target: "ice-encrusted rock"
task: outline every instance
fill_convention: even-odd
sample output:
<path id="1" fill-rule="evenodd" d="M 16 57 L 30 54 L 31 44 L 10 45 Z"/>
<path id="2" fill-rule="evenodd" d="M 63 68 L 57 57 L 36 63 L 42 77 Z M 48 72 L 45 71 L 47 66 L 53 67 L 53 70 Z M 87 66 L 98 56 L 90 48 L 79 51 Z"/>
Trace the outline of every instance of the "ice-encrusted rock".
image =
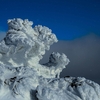
<path id="1" fill-rule="evenodd" d="M 8 30 L 5 37 L 0 43 L 0 100 L 100 100 L 100 86 L 96 83 L 91 81 L 84 78 L 78 77 L 77 78 L 73 77 L 69 77 L 59 78 L 60 73 L 66 66 L 69 62 L 69 60 L 65 54 L 55 53 L 54 52 L 50 55 L 49 60 L 48 62 L 42 65 L 38 63 L 42 58 L 45 53 L 45 51 L 50 49 L 50 45 L 54 44 L 53 43 L 58 41 L 56 37 L 49 28 L 39 25 L 32 28 L 33 22 L 27 20 L 27 19 L 23 20 L 19 18 L 15 19 L 12 19 L 8 20 Z"/>

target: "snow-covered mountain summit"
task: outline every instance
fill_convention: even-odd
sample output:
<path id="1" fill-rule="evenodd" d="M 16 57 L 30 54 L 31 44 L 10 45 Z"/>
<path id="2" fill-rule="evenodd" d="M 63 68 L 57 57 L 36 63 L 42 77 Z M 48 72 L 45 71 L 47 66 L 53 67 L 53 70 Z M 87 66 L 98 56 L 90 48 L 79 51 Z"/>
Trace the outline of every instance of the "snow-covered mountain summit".
<path id="1" fill-rule="evenodd" d="M 50 49 L 50 45 L 54 44 L 53 43 L 58 41 L 56 37 L 49 28 L 40 25 L 36 26 L 33 29 L 32 26 L 33 22 L 27 20 L 27 19 L 23 20 L 19 18 L 17 19 L 12 19 L 8 20 L 8 30 L 5 37 L 0 43 L 0 100 L 100 100 L 100 86 L 94 82 L 91 81 L 84 78 L 78 77 L 77 78 L 73 77 L 69 77 L 59 78 L 60 73 L 66 66 L 69 62 L 69 60 L 66 55 L 62 53 L 63 54 L 53 52 L 50 56 L 48 62 L 42 65 L 38 63 L 42 58 L 45 53 L 45 51 Z"/>

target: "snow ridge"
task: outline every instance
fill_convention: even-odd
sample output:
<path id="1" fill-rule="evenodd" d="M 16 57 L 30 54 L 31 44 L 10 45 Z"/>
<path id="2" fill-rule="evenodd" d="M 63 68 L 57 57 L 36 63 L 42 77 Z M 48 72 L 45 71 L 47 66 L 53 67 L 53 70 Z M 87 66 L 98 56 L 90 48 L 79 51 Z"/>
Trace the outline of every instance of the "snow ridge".
<path id="1" fill-rule="evenodd" d="M 0 94 L 0 100 L 100 100 L 100 95 L 99 90 L 100 92 L 100 86 L 96 83 L 94 82 L 81 77 L 76 77 L 78 78 L 67 76 L 63 78 L 59 78 L 60 74 L 60 73 L 66 66 L 70 62 L 66 55 L 62 53 L 63 54 L 53 52 L 50 56 L 48 62 L 42 65 L 38 63 L 42 58 L 46 51 L 50 49 L 50 46 L 54 43 L 58 41 L 55 34 L 53 34 L 51 30 L 47 27 L 40 25 L 36 26 L 32 29 L 33 22 L 28 20 L 28 19 L 23 20 L 19 18 L 15 19 L 16 18 L 8 20 L 8 30 L 5 37 L 0 43 Z"/>

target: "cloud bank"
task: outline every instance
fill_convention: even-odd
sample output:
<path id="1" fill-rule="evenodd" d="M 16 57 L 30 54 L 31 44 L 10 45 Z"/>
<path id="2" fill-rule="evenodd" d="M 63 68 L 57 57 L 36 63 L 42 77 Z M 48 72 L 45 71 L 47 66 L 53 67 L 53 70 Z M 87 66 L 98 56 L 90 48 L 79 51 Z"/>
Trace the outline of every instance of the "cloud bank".
<path id="1" fill-rule="evenodd" d="M 47 60 L 48 60 L 47 56 L 51 54 L 50 53 L 54 51 L 54 52 L 58 52 L 62 53 L 61 52 L 65 53 L 68 57 L 70 61 L 70 62 L 66 69 L 61 73 L 61 77 L 66 76 L 80 76 L 85 77 L 94 81 L 100 84 L 100 37 L 99 37 L 94 34 L 90 34 L 81 38 L 70 41 L 60 41 L 52 46 L 51 47 L 50 51 L 48 51 L 44 57 L 44 59 L 40 62 L 42 63 L 46 61 Z"/>

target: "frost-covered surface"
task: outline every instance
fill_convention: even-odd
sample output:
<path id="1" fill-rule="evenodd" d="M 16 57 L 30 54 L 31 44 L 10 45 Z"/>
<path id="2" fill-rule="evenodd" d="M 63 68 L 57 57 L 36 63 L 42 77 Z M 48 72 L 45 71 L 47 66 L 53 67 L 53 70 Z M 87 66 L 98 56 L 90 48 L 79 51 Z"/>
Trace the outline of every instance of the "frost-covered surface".
<path id="1" fill-rule="evenodd" d="M 50 49 L 50 45 L 58 41 L 56 37 L 49 28 L 40 25 L 36 26 L 33 29 L 32 26 L 33 22 L 27 20 L 23 20 L 19 18 L 18 19 L 14 19 L 8 20 L 8 30 L 5 37 L 0 43 L 0 100 L 100 100 L 100 86 L 94 82 L 91 81 L 84 78 L 78 77 L 77 78 L 73 77 L 69 77 L 59 78 L 60 73 L 66 66 L 69 62 L 69 60 L 66 55 L 62 53 L 63 54 L 53 52 L 50 56 L 48 62 L 42 65 L 38 63 L 42 58 L 45 53 L 45 51 Z"/>

